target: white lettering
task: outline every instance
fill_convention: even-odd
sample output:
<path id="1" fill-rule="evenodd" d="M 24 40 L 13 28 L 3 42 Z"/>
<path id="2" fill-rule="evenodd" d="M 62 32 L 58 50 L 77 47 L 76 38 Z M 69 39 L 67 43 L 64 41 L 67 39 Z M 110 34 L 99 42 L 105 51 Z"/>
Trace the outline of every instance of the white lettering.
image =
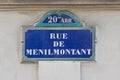
<path id="1" fill-rule="evenodd" d="M 70 18 L 61 18 L 61 22 L 64 23 L 71 23 L 72 21 L 72 19 Z"/>
<path id="2" fill-rule="evenodd" d="M 68 39 L 68 34 L 66 33 L 50 33 L 50 39 Z"/>
<path id="3" fill-rule="evenodd" d="M 53 47 L 64 47 L 64 41 L 54 41 L 53 43 Z"/>
<path id="4" fill-rule="evenodd" d="M 32 49 L 26 49 L 26 55 L 32 55 Z"/>
<path id="5" fill-rule="evenodd" d="M 91 55 L 91 49 L 26 49 L 26 55 Z"/>
<path id="6" fill-rule="evenodd" d="M 50 39 L 55 39 L 56 37 L 55 38 L 55 33 L 50 33 Z"/>
<path id="7" fill-rule="evenodd" d="M 87 49 L 88 56 L 89 55 L 91 54 L 91 49 Z"/>

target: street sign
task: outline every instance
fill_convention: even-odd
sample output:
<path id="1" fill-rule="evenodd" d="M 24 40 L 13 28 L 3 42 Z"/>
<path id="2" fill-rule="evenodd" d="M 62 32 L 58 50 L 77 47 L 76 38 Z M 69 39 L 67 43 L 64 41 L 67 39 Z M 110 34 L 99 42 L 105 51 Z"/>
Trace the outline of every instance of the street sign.
<path id="1" fill-rule="evenodd" d="M 52 10 L 54 11 L 50 11 L 45 14 L 41 19 L 40 22 L 39 20 L 35 26 L 38 27 L 44 27 L 42 26 L 49 27 L 62 27 L 60 26 L 69 27 L 82 27 L 85 25 L 82 23 L 83 22 L 79 20 L 78 17 L 77 17 L 72 13 L 66 10 Z"/>
<path id="2" fill-rule="evenodd" d="M 59 14 L 55 13 L 54 13 L 50 15 L 46 18 L 45 19 L 43 22 L 43 23 L 54 24 L 58 24 L 59 23 L 61 24 L 68 23 L 66 24 L 71 23 L 75 23 L 75 22 L 70 16 L 65 14 L 65 13 L 60 14 L 59 12 Z"/>
<path id="3" fill-rule="evenodd" d="M 92 27 L 83 28 L 77 27 L 70 27 L 72 28 L 66 27 L 62 28 L 64 27 L 59 28 L 55 27 L 41 27 L 37 28 L 29 27 L 24 27 L 23 30 L 23 61 L 35 61 L 42 60 L 40 61 L 47 60 L 60 60 L 65 61 L 94 61 L 95 59 L 95 29 Z"/>

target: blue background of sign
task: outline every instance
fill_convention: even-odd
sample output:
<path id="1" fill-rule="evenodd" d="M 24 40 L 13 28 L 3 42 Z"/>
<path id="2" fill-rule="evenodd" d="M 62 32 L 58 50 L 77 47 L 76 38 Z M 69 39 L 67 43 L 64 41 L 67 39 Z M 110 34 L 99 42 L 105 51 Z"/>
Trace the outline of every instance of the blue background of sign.
<path id="1" fill-rule="evenodd" d="M 26 52 L 25 55 L 26 56 L 29 58 L 90 58 L 92 55 L 92 51 L 93 51 L 92 46 L 93 46 L 92 42 L 93 44 L 92 36 L 93 36 L 91 31 L 88 29 L 83 30 L 85 29 L 81 30 L 27 30 L 27 32 L 25 34 L 25 50 L 28 49 L 52 49 L 50 50 L 55 49 L 90 49 L 92 50 L 91 53 L 91 55 L 67 55 L 61 56 L 51 55 L 47 56 L 49 55 L 26 55 Z M 68 39 L 50 39 L 50 33 L 67 33 L 68 35 Z M 64 41 L 64 43 L 65 47 L 53 47 L 53 41 Z"/>

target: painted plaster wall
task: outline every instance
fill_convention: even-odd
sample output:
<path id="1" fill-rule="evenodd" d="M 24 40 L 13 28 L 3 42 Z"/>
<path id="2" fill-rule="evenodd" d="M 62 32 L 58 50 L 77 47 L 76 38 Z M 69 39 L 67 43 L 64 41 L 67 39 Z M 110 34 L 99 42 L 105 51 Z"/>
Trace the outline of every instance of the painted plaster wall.
<path id="1" fill-rule="evenodd" d="M 81 20 L 84 20 L 87 25 L 96 27 L 96 35 L 97 39 L 96 50 L 96 62 L 91 62 L 89 63 L 87 62 L 83 63 L 82 61 L 82 80 L 119 80 L 120 78 L 119 73 L 120 75 L 120 57 L 119 59 L 120 53 L 120 36 L 119 38 L 120 30 L 120 11 L 79 11 L 74 9 L 70 9 L 70 11 L 77 15 Z M 0 80 L 38 80 L 38 77 L 41 75 L 38 75 L 38 69 L 40 69 L 40 65 L 36 64 L 21 64 L 19 60 L 19 43 L 20 27 L 21 25 L 32 24 L 40 18 L 46 11 L 34 11 L 36 12 L 28 11 L 5 11 L 7 12 L 1 11 L 0 14 Z M 49 78 L 51 75 L 49 75 L 47 80 L 51 80 Z M 71 67 L 67 67 L 70 69 L 71 69 Z M 61 70 L 60 68 L 59 72 Z M 59 68 L 59 63 L 58 66 Z M 47 73 L 42 73 L 45 74 Z"/>
<path id="2" fill-rule="evenodd" d="M 120 12 L 118 11 L 100 11 L 96 12 L 94 11 L 92 12 L 88 12 L 78 13 L 76 14 L 81 14 L 81 19 L 84 19 L 88 25 L 93 26 L 97 27 L 96 28 L 96 35 L 97 39 L 96 50 L 96 62 L 90 63 L 83 63 L 82 67 L 83 69 L 82 68 L 83 76 L 83 80 L 119 80 L 120 78 L 119 73 L 120 75 L 120 67 L 119 69 L 120 65 L 119 66 L 120 62 L 120 36 L 119 38 L 120 32 L 120 21 L 119 23 L 120 19 Z"/>
<path id="3" fill-rule="evenodd" d="M 29 17 L 25 15 L 20 14 L 15 12 L 0 12 L 0 80 L 37 80 L 37 65 L 35 64 L 21 64 L 19 61 L 19 35 L 20 29 L 19 29 L 22 24 L 28 20 L 29 20 Z"/>

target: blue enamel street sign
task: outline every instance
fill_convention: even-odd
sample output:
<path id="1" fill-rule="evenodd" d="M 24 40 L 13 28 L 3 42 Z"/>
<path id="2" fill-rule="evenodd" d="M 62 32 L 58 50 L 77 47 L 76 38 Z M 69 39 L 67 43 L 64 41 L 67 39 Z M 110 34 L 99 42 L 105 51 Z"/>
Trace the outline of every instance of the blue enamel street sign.
<path id="1" fill-rule="evenodd" d="M 95 29 L 93 28 L 86 28 L 72 27 L 70 28 L 66 27 L 62 28 L 58 28 L 54 27 L 54 28 L 49 27 L 45 28 L 46 27 L 34 28 L 30 28 L 27 27 L 23 28 L 23 38 L 24 36 L 23 43 L 23 61 L 31 61 L 46 60 L 57 60 L 78 61 L 91 61 L 95 60 L 95 41 Z"/>

